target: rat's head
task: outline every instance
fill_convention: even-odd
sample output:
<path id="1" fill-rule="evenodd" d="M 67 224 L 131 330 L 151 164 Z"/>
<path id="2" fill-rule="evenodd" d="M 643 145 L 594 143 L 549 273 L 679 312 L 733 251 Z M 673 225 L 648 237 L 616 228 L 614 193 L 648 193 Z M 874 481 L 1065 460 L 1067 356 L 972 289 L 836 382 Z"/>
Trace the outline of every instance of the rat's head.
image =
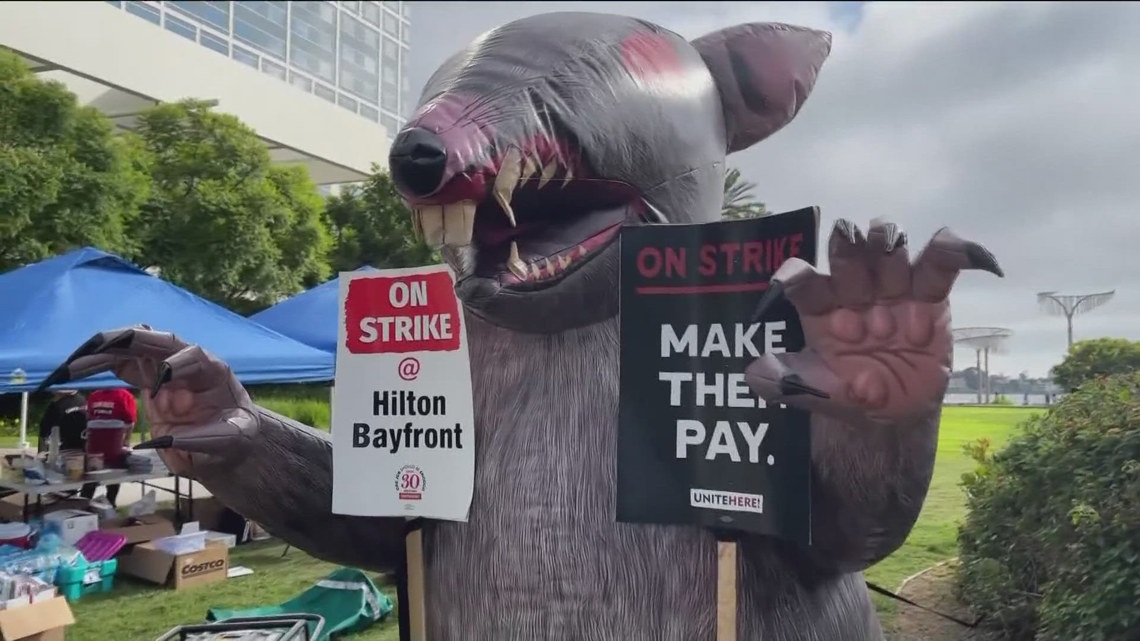
<path id="1" fill-rule="evenodd" d="M 795 117 L 831 47 L 829 34 L 778 24 L 747 24 L 713 33 L 692 42 L 646 21 L 612 15 L 585 13 L 550 13 L 523 19 L 486 33 L 439 68 L 427 84 L 418 108 L 392 145 L 389 166 L 395 183 L 413 211 L 417 228 L 459 274 L 457 290 L 469 311 L 496 325 L 526 332 L 555 332 L 596 322 L 617 313 L 617 238 L 621 225 L 709 221 L 718 218 L 722 201 L 725 154 L 747 147 L 777 131 Z"/>

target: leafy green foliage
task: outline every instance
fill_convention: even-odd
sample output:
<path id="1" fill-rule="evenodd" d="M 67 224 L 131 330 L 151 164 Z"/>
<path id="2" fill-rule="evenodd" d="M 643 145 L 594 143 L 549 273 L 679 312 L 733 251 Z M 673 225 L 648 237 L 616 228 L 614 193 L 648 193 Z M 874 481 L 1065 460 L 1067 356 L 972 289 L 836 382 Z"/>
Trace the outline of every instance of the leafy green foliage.
<path id="1" fill-rule="evenodd" d="M 1140 519 L 1140 371 L 1088 381 L 1044 415 L 1030 419 L 1005 449 L 995 454 L 984 441 L 968 446 L 967 451 L 978 463 L 976 470 L 963 476 L 969 514 L 959 533 L 958 596 L 1011 641 L 1124 641 L 1137 638 L 1140 627 Z"/>
<path id="2" fill-rule="evenodd" d="M 364 265 L 380 268 L 391 268 L 417 266 L 440 261 L 438 255 L 418 238 L 414 232 L 411 215 L 388 174 L 375 167 L 372 176 L 362 187 L 354 186 L 347 187 L 338 195 L 329 197 L 325 211 L 326 221 L 331 231 L 333 242 L 329 257 L 334 272 L 353 271 Z"/>
<path id="3" fill-rule="evenodd" d="M 140 117 L 138 133 L 144 145 L 153 182 L 152 196 L 143 207 L 139 261 L 146 266 L 159 266 L 162 277 L 231 309 L 246 312 L 272 304 L 328 277 L 329 269 L 325 256 L 330 239 L 322 221 L 323 200 L 304 168 L 272 165 L 267 151 L 254 132 L 233 116 L 212 112 L 204 102 L 186 101 L 157 106 Z"/>
<path id="4" fill-rule="evenodd" d="M 0 272 L 90 244 L 109 251 L 129 253 L 138 246 L 131 229 L 137 218 L 139 204 L 147 195 L 148 181 L 131 141 L 113 136 L 113 123 L 93 108 L 80 106 L 72 93 L 60 83 L 40 81 L 16 55 L 0 50 Z"/>
<path id="5" fill-rule="evenodd" d="M 724 189 L 724 199 L 722 207 L 722 219 L 737 219 L 767 216 L 769 212 L 764 204 L 758 201 L 752 193 L 756 186 L 754 183 L 744 180 L 739 170 L 731 167 L 725 174 Z"/>
<path id="6" fill-rule="evenodd" d="M 1113 374 L 1140 371 L 1140 342 L 1119 338 L 1099 338 L 1074 343 L 1069 349 L 1065 359 L 1053 368 L 1052 375 L 1055 383 L 1065 389 L 1075 389 L 1088 380 Z"/>
<path id="7" fill-rule="evenodd" d="M 211 111 L 206 103 L 191 100 L 153 107 L 139 117 L 137 132 L 116 134 L 112 122 L 93 108 L 82 107 L 63 84 L 39 80 L 16 55 L 0 51 L 0 272 L 88 245 L 121 255 L 145 267 L 157 269 L 163 278 L 242 314 L 252 312 L 326 280 L 333 271 L 351 271 L 366 263 L 379 268 L 419 265 L 439 261 L 439 256 L 415 237 L 410 215 L 386 173 L 376 167 L 370 180 L 325 202 L 302 166 L 273 165 L 262 141 L 236 118 Z"/>

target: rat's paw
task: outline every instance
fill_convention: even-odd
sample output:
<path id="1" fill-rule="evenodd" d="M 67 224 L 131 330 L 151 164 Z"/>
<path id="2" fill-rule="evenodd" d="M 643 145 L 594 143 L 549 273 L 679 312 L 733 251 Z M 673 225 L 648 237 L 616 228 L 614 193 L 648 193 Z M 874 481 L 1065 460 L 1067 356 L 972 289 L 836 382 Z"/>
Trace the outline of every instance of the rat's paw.
<path id="1" fill-rule="evenodd" d="M 889 420 L 920 413 L 940 403 L 950 374 L 952 350 L 948 296 L 960 271 L 975 268 L 1003 276 L 995 258 L 980 245 L 957 237 L 945 227 L 936 234 L 913 263 L 909 261 L 906 235 L 894 224 L 875 220 L 866 236 L 853 224 L 843 219 L 836 222 L 829 244 L 831 275 L 819 274 L 809 263 L 791 258 L 774 274 L 769 291 L 761 302 L 757 316 L 780 295 L 786 295 L 800 313 L 807 349 L 797 354 L 766 355 L 751 364 L 746 373 L 750 385 L 762 398 L 828 414 Z"/>
<path id="2" fill-rule="evenodd" d="M 156 448 L 172 473 L 193 477 L 205 465 L 234 463 L 246 453 L 257 429 L 256 408 L 227 365 L 200 347 L 187 344 L 173 334 L 151 330 L 147 325 L 98 333 L 79 348 L 41 384 L 40 389 L 109 371 L 140 390 L 153 438 L 135 449 Z"/>

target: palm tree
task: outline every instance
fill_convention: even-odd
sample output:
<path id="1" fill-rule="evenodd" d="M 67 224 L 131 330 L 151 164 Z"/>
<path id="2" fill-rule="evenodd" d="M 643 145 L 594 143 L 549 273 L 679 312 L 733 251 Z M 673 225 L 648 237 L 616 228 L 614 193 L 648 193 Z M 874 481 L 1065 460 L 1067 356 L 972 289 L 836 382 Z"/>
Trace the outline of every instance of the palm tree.
<path id="1" fill-rule="evenodd" d="M 758 201 L 752 192 L 757 185 L 743 179 L 739 170 L 735 168 L 729 168 L 725 174 L 724 189 L 724 196 L 722 208 L 722 219 L 736 219 L 767 216 L 769 212 L 764 203 Z"/>

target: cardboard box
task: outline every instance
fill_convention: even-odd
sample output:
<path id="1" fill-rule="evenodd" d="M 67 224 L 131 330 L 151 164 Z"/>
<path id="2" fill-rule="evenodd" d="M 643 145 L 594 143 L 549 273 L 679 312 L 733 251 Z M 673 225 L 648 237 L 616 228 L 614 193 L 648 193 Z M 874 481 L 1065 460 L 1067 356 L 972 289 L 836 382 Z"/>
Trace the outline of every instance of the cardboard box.
<path id="1" fill-rule="evenodd" d="M 0 611 L 0 638 L 4 641 L 65 641 L 65 627 L 76 623 L 73 614 L 64 597 L 57 596 L 50 599 Z"/>
<path id="2" fill-rule="evenodd" d="M 65 509 L 47 513 L 43 516 L 45 523 L 58 527 L 62 540 L 69 545 L 75 545 L 86 533 L 99 530 L 98 516 L 94 513 L 71 509 Z"/>
<path id="3" fill-rule="evenodd" d="M 23 511 L 25 494 L 21 493 L 14 493 L 0 499 L 0 520 L 11 521 L 24 521 L 24 515 Z M 58 500 L 51 496 L 45 496 L 42 502 L 42 507 L 44 514 L 66 509 L 85 509 L 89 502 L 85 499 L 77 499 L 71 498 Z M 36 516 L 39 512 L 36 496 L 29 496 L 29 516 Z"/>
<path id="4" fill-rule="evenodd" d="M 155 584 L 171 587 L 176 590 L 212 583 L 226 579 L 229 565 L 229 549 L 222 541 L 207 542 L 204 550 L 185 554 L 173 555 L 161 551 L 155 548 L 152 542 L 140 543 L 132 547 L 130 551 L 119 558 L 118 571 Z"/>
<path id="5" fill-rule="evenodd" d="M 211 497 L 197 498 L 191 500 L 185 497 L 178 499 L 183 521 L 197 521 L 202 529 L 215 530 L 220 526 L 221 515 L 225 508 L 223 504 L 215 498 Z"/>
<path id="6" fill-rule="evenodd" d="M 102 531 L 118 534 L 126 536 L 126 545 L 146 542 L 172 535 L 176 533 L 173 523 L 169 520 L 157 515 L 147 515 L 142 517 L 132 518 L 120 518 L 104 520 L 99 526 Z"/>

